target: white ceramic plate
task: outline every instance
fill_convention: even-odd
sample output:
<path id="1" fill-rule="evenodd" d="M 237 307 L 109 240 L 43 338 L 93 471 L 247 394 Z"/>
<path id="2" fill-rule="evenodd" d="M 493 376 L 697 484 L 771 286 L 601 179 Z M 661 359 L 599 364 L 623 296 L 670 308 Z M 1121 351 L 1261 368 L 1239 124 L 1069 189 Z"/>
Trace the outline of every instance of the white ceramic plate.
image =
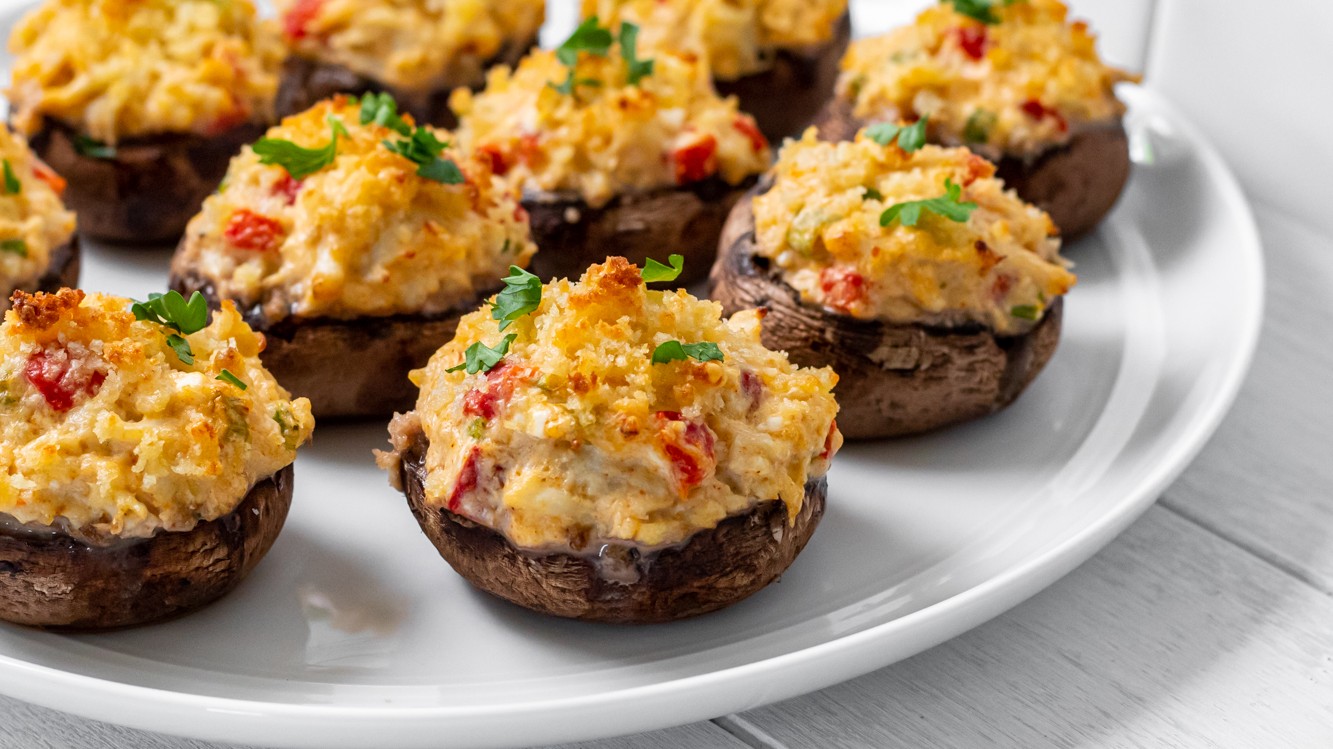
<path id="1" fill-rule="evenodd" d="M 1064 339 L 1049 368 L 1012 409 L 984 421 L 922 438 L 848 447 L 832 471 L 827 515 L 807 550 L 780 582 L 729 610 L 688 622 L 650 627 L 614 627 L 547 619 L 475 593 L 441 561 L 369 454 L 386 443 L 383 425 L 321 427 L 298 461 L 293 514 L 269 557 L 235 593 L 202 612 L 162 625 L 111 634 L 62 636 L 0 625 L 0 691 L 25 700 L 129 726 L 208 739 L 299 747 L 523 745 L 603 737 L 715 717 L 815 690 L 905 658 L 991 618 L 1043 588 L 1098 550 L 1151 504 L 1211 435 L 1239 386 L 1256 342 L 1262 308 L 1262 252 L 1247 205 L 1226 167 L 1193 127 L 1150 91 L 1126 90 L 1139 165 L 1119 207 L 1094 237 L 1068 248 L 1081 280 L 1067 301 Z M 92 247 L 87 254 L 84 286 L 138 297 L 164 285 L 168 252 Z"/>

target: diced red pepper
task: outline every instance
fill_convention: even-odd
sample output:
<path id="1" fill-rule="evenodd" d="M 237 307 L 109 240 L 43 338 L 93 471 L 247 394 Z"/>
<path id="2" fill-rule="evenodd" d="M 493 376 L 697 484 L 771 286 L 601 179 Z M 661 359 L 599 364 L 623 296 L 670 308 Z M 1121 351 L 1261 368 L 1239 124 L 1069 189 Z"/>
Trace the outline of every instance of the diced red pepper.
<path id="1" fill-rule="evenodd" d="M 107 376 L 104 372 L 88 367 L 86 363 L 72 356 L 67 349 L 57 348 L 48 350 L 40 350 L 31 354 L 25 365 L 24 376 L 43 396 L 50 407 L 59 412 L 66 412 L 73 407 L 76 396 L 82 393 L 91 397 L 97 393 Z"/>
<path id="2" fill-rule="evenodd" d="M 282 19 L 283 28 L 287 37 L 294 40 L 301 39 L 309 35 L 308 25 L 319 13 L 323 0 L 298 0 L 295 4 Z"/>
<path id="3" fill-rule="evenodd" d="M 709 133 L 705 136 L 675 150 L 671 157 L 675 167 L 676 183 L 682 185 L 704 180 L 716 172 L 717 139 Z"/>
<path id="4" fill-rule="evenodd" d="M 232 214 L 224 230 L 224 237 L 233 246 L 239 249 L 258 252 L 276 251 L 280 246 L 285 233 L 280 223 L 272 218 L 244 209 L 239 209 Z"/>
<path id="5" fill-rule="evenodd" d="M 478 466 L 480 455 L 480 448 L 475 446 L 470 451 L 461 468 L 454 486 L 447 501 L 447 508 L 452 512 L 458 513 L 463 498 L 476 489 L 479 483 L 479 473 Z"/>
<path id="6" fill-rule="evenodd" d="M 37 162 L 33 165 L 34 176 L 47 184 L 59 195 L 63 195 L 67 185 L 67 181 L 44 164 Z"/>
<path id="7" fill-rule="evenodd" d="M 510 166 L 506 153 L 499 146 L 492 144 L 479 146 L 478 152 L 489 160 L 492 173 L 501 176 L 505 175 L 509 170 Z"/>
<path id="8" fill-rule="evenodd" d="M 1003 300 L 1012 288 L 1013 280 L 1009 275 L 999 275 L 994 280 L 991 290 L 994 298 L 998 301 Z"/>
<path id="9" fill-rule="evenodd" d="M 754 371 L 747 369 L 743 369 L 741 375 L 741 388 L 743 393 L 747 396 L 750 401 L 750 405 L 748 409 L 751 413 L 758 409 L 763 399 L 763 385 L 760 377 Z"/>
<path id="10" fill-rule="evenodd" d="M 517 154 L 520 161 L 527 165 L 531 165 L 539 160 L 541 153 L 541 139 L 539 135 L 534 133 L 529 133 L 520 137 L 518 145 Z"/>
<path id="11" fill-rule="evenodd" d="M 856 271 L 849 268 L 835 266 L 824 269 L 820 275 L 820 285 L 828 305 L 841 310 L 848 310 L 857 303 L 865 299 L 867 294 L 866 281 L 864 277 Z"/>
<path id="12" fill-rule="evenodd" d="M 959 46 L 969 58 L 980 61 L 984 58 L 988 44 L 988 36 L 985 27 L 969 25 L 957 28 L 955 32 Z"/>
<path id="13" fill-rule="evenodd" d="M 1057 127 L 1060 132 L 1067 132 L 1068 128 L 1067 120 L 1056 110 L 1045 105 L 1040 101 L 1034 98 L 1024 101 L 1021 107 L 1022 111 L 1030 117 L 1036 120 L 1041 120 L 1049 117 L 1055 120 Z"/>
<path id="14" fill-rule="evenodd" d="M 281 177 L 275 184 L 273 188 L 274 194 L 282 196 L 288 205 L 294 204 L 297 196 L 303 185 L 303 181 L 294 179 L 292 176 L 284 171 Z"/>
<path id="15" fill-rule="evenodd" d="M 519 380 L 530 375 L 530 369 L 511 366 L 503 359 L 485 374 L 485 383 L 482 387 L 469 390 L 464 397 L 463 408 L 465 415 L 482 418 L 489 421 L 495 417 L 511 397 Z"/>
<path id="16" fill-rule="evenodd" d="M 823 451 L 820 456 L 824 460 L 831 458 L 834 452 L 833 439 L 837 431 L 836 419 L 832 422 L 826 437 Z"/>
<path id="17" fill-rule="evenodd" d="M 679 412 L 659 411 L 656 415 L 661 425 L 659 433 L 663 451 L 670 460 L 679 493 L 683 496 L 692 488 L 700 484 L 712 474 L 716 465 L 715 449 L 716 437 L 710 428 L 705 424 L 684 418 Z M 675 424 L 683 423 L 683 428 Z"/>
<path id="18" fill-rule="evenodd" d="M 759 153 L 769 146 L 767 139 L 759 129 L 753 119 L 747 116 L 741 116 L 734 121 L 733 127 L 749 138 L 754 152 Z"/>

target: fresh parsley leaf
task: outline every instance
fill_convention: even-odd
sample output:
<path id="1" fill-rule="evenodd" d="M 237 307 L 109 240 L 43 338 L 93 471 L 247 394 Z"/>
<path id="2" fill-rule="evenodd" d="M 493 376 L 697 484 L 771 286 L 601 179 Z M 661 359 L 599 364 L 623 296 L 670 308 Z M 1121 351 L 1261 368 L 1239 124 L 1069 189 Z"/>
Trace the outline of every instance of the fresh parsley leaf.
<path id="1" fill-rule="evenodd" d="M 621 56 L 628 65 L 628 84 L 633 85 L 638 85 L 642 78 L 652 74 L 654 69 L 654 59 L 637 59 L 637 40 L 639 27 L 633 23 L 623 22 L 619 30 L 619 41 L 621 49 Z"/>
<path id="2" fill-rule="evenodd" d="M 478 417 L 471 422 L 468 427 L 468 433 L 471 438 L 475 440 L 481 440 L 484 436 L 487 425 L 486 419 Z"/>
<path id="3" fill-rule="evenodd" d="M 995 114 L 983 109 L 977 109 L 969 117 L 965 125 L 963 135 L 965 142 L 971 144 L 987 143 L 991 132 L 997 122 L 997 118 Z"/>
<path id="4" fill-rule="evenodd" d="M 493 349 L 479 342 L 474 343 L 466 349 L 464 362 L 445 371 L 449 372 L 456 372 L 464 369 L 467 374 L 489 371 L 507 354 L 508 350 L 517 334 L 507 334 Z"/>
<path id="5" fill-rule="evenodd" d="M 898 203 L 889 207 L 880 216 L 880 226 L 888 226 L 896 219 L 905 227 L 916 227 L 923 211 L 928 211 L 942 217 L 955 222 L 966 222 L 977 207 L 977 203 L 961 201 L 961 187 L 949 179 L 945 179 L 946 194 L 936 198 Z"/>
<path id="6" fill-rule="evenodd" d="M 1010 313 L 1013 317 L 1033 321 L 1038 319 L 1040 311 L 1035 305 L 1019 305 L 1011 308 Z"/>
<path id="7" fill-rule="evenodd" d="M 677 280 L 683 269 L 683 256 L 679 254 L 670 254 L 668 260 L 669 266 L 651 258 L 647 259 L 641 275 L 645 283 L 670 282 Z"/>
<path id="8" fill-rule="evenodd" d="M 172 333 L 167 336 L 167 343 L 175 352 L 180 361 L 187 365 L 193 365 L 195 361 L 192 350 L 188 341 L 180 335 Z"/>
<path id="9" fill-rule="evenodd" d="M 116 148 L 103 142 L 84 135 L 77 135 L 73 143 L 75 149 L 80 155 L 91 158 L 102 159 L 114 159 L 117 154 Z"/>
<path id="10" fill-rule="evenodd" d="M 866 129 L 867 136 L 880 145 L 888 147 L 896 138 L 898 146 L 905 152 L 912 153 L 920 149 L 926 142 L 927 116 L 923 116 L 911 125 L 901 126 L 886 122 L 873 125 Z"/>
<path id="11" fill-rule="evenodd" d="M 207 303 L 202 294 L 196 290 L 187 301 L 175 290 L 162 294 L 154 293 L 149 295 L 147 301 L 132 303 L 131 310 L 137 320 L 154 322 L 185 335 L 193 334 L 206 327 L 208 315 Z"/>
<path id="12" fill-rule="evenodd" d="M 396 101 L 393 96 L 385 92 L 376 93 L 368 92 L 362 95 L 359 119 L 362 125 L 374 124 L 386 127 L 402 135 L 407 136 L 411 134 L 412 128 L 399 116 Z"/>
<path id="13" fill-rule="evenodd" d="M 247 390 L 248 386 L 234 374 L 225 368 L 214 379 L 223 381 L 237 387 L 243 391 Z M 281 428 L 283 423 L 279 422 Z"/>
<path id="14" fill-rule="evenodd" d="M 668 340 L 657 346 L 653 352 L 651 360 L 653 364 L 658 364 L 690 358 L 703 362 L 712 361 L 721 361 L 725 358 L 716 343 L 708 342 L 702 342 L 690 344 L 684 344 L 676 340 Z"/>
<path id="15" fill-rule="evenodd" d="M 259 156 L 261 164 L 275 164 L 284 168 L 293 179 L 300 180 L 332 164 L 336 156 L 338 135 L 348 136 L 347 132 L 340 120 L 330 117 L 331 138 L 328 144 L 320 148 L 305 148 L 287 140 L 272 138 L 261 138 L 251 148 Z"/>
<path id="16" fill-rule="evenodd" d="M 384 140 L 383 144 L 386 149 L 416 164 L 418 176 L 445 184 L 461 184 L 465 179 L 460 169 L 452 160 L 440 158 L 440 154 L 449 143 L 437 139 L 429 128 L 417 126 L 407 137 L 396 141 Z"/>
<path id="17" fill-rule="evenodd" d="M 24 258 L 28 257 L 28 248 L 25 240 L 20 238 L 13 238 L 0 241 L 0 252 L 4 252 L 17 255 Z"/>
<path id="18" fill-rule="evenodd" d="M 999 24 L 999 18 L 994 14 L 993 9 L 998 6 L 1009 6 L 1018 0 L 941 0 L 941 2 L 951 2 L 955 10 L 960 14 L 989 25 Z"/>
<path id="19" fill-rule="evenodd" d="M 577 63 L 579 53 L 584 52 L 605 57 L 613 42 L 611 31 L 607 28 L 600 27 L 598 16 L 592 16 L 579 25 L 573 33 L 556 50 L 557 59 L 567 67 L 572 67 Z"/>
<path id="20" fill-rule="evenodd" d="M 491 317 L 499 322 L 499 330 L 503 332 L 513 321 L 536 310 L 540 304 L 542 296 L 542 283 L 538 277 L 516 266 L 511 266 L 509 275 L 502 279 L 506 285 L 491 304 Z"/>
<path id="21" fill-rule="evenodd" d="M 15 174 L 12 167 L 11 162 L 7 159 L 3 159 L 3 184 L 4 190 L 3 194 L 8 195 L 17 195 L 21 193 L 22 185 Z"/>
<path id="22" fill-rule="evenodd" d="M 883 193 L 872 187 L 866 187 L 862 197 L 865 200 L 883 200 L 884 198 Z"/>
<path id="23" fill-rule="evenodd" d="M 549 86 L 564 95 L 572 95 L 577 86 L 598 87 L 603 85 L 600 80 L 589 78 L 576 78 L 575 71 L 571 68 L 565 81 L 560 84 L 548 83 Z"/>

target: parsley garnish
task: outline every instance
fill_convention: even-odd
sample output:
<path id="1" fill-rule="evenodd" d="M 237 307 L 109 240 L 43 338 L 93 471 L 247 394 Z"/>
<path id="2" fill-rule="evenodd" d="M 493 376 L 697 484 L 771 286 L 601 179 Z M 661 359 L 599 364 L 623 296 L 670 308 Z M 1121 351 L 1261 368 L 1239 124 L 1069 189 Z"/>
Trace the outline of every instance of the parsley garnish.
<path id="1" fill-rule="evenodd" d="M 954 7 L 955 11 L 960 14 L 989 25 L 999 24 L 999 18 L 994 14 L 993 9 L 998 6 L 1009 6 L 1018 0 L 941 0 L 941 2 L 950 2 Z"/>
<path id="2" fill-rule="evenodd" d="M 946 195 L 935 198 L 898 203 L 889 207 L 880 216 L 880 226 L 887 226 L 897 219 L 903 226 L 910 227 L 916 226 L 924 210 L 955 222 L 966 222 L 977 207 L 977 203 L 961 201 L 961 187 L 949 179 L 945 179 Z"/>
<path id="3" fill-rule="evenodd" d="M 679 254 L 670 254 L 668 260 L 669 266 L 651 258 L 647 259 L 641 275 L 645 283 L 670 282 L 677 280 L 683 269 L 683 256 Z"/>
<path id="4" fill-rule="evenodd" d="M 465 181 L 462 172 L 452 160 L 440 158 L 440 154 L 449 143 L 437 139 L 430 129 L 418 126 L 402 139 L 396 141 L 384 140 L 383 145 L 390 151 L 416 164 L 416 174 L 421 177 L 445 184 L 459 184 Z"/>
<path id="5" fill-rule="evenodd" d="M 579 25 L 566 41 L 561 44 L 556 50 L 557 59 L 567 67 L 572 67 L 577 63 L 579 52 L 585 52 L 600 56 L 605 56 L 613 43 L 612 35 L 609 29 L 600 27 L 598 16 L 592 16 Z"/>
<path id="6" fill-rule="evenodd" d="M 862 197 L 863 200 L 883 200 L 884 198 L 883 194 L 874 187 L 866 187 Z"/>
<path id="7" fill-rule="evenodd" d="M 208 314 L 207 303 L 200 292 L 195 291 L 188 301 L 173 289 L 165 294 L 150 294 L 145 302 L 132 302 L 131 311 L 137 320 L 153 322 L 175 331 L 167 336 L 167 343 L 185 365 L 193 365 L 195 360 L 189 343 L 183 336 L 197 332 L 206 326 Z"/>
<path id="8" fill-rule="evenodd" d="M 224 368 L 214 379 L 226 382 L 244 391 L 249 387 L 234 374 L 228 370 Z"/>
<path id="9" fill-rule="evenodd" d="M 491 303 L 491 314 L 493 319 L 499 321 L 499 330 L 503 332 L 513 321 L 537 309 L 540 304 L 542 296 L 542 284 L 538 277 L 516 266 L 511 266 L 509 275 L 503 279 L 506 286 Z"/>
<path id="10" fill-rule="evenodd" d="M 0 242 L 0 252 L 4 252 L 17 255 L 21 257 L 28 257 L 28 248 L 25 240 L 20 238 L 6 239 Z"/>
<path id="11" fill-rule="evenodd" d="M 466 349 L 464 362 L 454 367 L 447 369 L 446 372 L 456 372 L 465 369 L 467 374 L 490 371 L 506 354 L 517 334 L 507 334 L 493 349 L 479 342 L 474 343 Z"/>
<path id="12" fill-rule="evenodd" d="M 5 195 L 17 195 L 21 193 L 22 185 L 16 176 L 8 159 L 3 160 L 3 183 Z"/>
<path id="13" fill-rule="evenodd" d="M 619 40 L 622 58 L 628 65 L 628 84 L 633 85 L 638 85 L 642 78 L 652 74 L 654 69 L 654 59 L 637 59 L 637 39 L 639 27 L 633 23 L 623 22 L 619 30 Z"/>
<path id="14" fill-rule="evenodd" d="M 684 344 L 676 340 L 668 340 L 657 346 L 653 352 L 651 360 L 653 364 L 658 364 L 690 358 L 703 362 L 714 361 L 721 361 L 725 358 L 716 343 L 708 342 L 702 342 L 690 344 Z"/>
<path id="15" fill-rule="evenodd" d="M 285 169 L 292 178 L 299 180 L 328 166 L 335 160 L 338 136 L 350 137 L 340 120 L 330 117 L 331 139 L 324 147 L 311 149 L 302 147 L 290 141 L 273 138 L 261 138 L 252 146 L 252 150 L 260 156 L 260 164 L 276 164 Z"/>
<path id="16" fill-rule="evenodd" d="M 1039 315 L 1039 308 L 1033 305 L 1019 305 L 1011 308 L 1010 313 L 1013 317 L 1033 321 L 1037 320 Z"/>
<path id="17" fill-rule="evenodd" d="M 84 135 L 77 135 L 73 143 L 75 149 L 80 155 L 91 158 L 102 159 L 114 159 L 117 154 L 116 148 L 103 142 Z"/>
<path id="18" fill-rule="evenodd" d="M 882 146 L 888 146 L 896 139 L 899 147 L 905 152 L 910 153 L 917 151 L 926 143 L 926 132 L 928 117 L 924 116 L 914 123 L 906 126 L 900 126 L 886 122 L 873 125 L 866 129 L 867 136 Z"/>
<path id="19" fill-rule="evenodd" d="M 965 142 L 971 144 L 978 144 L 988 142 L 991 129 L 995 126 L 997 119 L 995 114 L 983 109 L 977 109 L 969 117 L 965 125 L 963 135 Z"/>
<path id="20" fill-rule="evenodd" d="M 378 93 L 368 92 L 362 96 L 359 119 L 361 125 L 367 125 L 372 123 L 388 128 L 405 136 L 409 136 L 413 129 L 399 116 L 396 101 L 391 94 L 383 92 Z"/>

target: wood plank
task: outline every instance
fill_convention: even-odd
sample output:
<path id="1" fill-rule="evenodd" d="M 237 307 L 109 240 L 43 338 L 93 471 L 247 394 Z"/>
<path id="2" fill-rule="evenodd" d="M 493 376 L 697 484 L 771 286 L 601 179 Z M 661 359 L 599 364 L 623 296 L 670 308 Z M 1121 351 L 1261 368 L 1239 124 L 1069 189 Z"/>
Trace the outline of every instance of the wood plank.
<path id="1" fill-rule="evenodd" d="M 1203 453 L 1177 483 L 1166 492 L 1165 504 L 1329 593 L 1333 593 L 1333 411 L 1333 346 L 1329 345 L 1328 321 L 1333 318 L 1333 252 L 1333 231 L 1320 233 L 1261 204 L 1256 211 L 1268 262 L 1266 322 L 1251 373 L 1233 409 Z"/>
<path id="2" fill-rule="evenodd" d="M 788 747 L 1115 746 L 1333 747 L 1333 599 L 1163 508 L 1154 507 L 1120 539 L 1051 589 L 983 627 L 907 661 L 822 692 L 744 714 Z"/>
<path id="3" fill-rule="evenodd" d="M 136 749 L 246 749 L 241 747 L 185 739 L 126 728 L 106 723 L 92 721 L 0 696 L 0 749 L 105 749 L 109 747 L 132 747 Z M 746 749 L 747 745 L 712 723 L 704 722 L 686 726 L 610 740 L 561 745 L 550 749 L 677 749 L 684 747 L 727 749 Z"/>

